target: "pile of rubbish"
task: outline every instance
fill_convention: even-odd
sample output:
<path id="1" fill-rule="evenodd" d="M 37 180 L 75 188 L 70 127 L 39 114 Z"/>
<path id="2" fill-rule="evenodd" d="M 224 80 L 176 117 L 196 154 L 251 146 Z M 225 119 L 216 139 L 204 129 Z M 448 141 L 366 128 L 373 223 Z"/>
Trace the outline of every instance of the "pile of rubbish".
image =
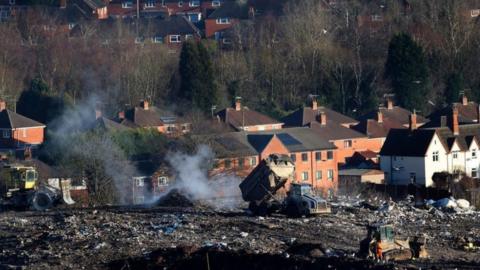
<path id="1" fill-rule="evenodd" d="M 194 206 L 194 203 L 177 189 L 172 189 L 165 195 L 159 198 L 156 204 L 157 206 L 170 207 L 190 207 Z"/>

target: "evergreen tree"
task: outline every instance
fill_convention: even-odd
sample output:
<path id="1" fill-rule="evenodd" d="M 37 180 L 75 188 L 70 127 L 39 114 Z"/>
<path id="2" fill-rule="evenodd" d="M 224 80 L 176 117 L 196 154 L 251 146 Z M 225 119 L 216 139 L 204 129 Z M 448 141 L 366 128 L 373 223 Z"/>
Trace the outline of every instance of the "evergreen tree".
<path id="1" fill-rule="evenodd" d="M 411 109 L 422 109 L 426 102 L 426 96 L 428 93 L 427 87 L 428 83 L 428 70 L 423 48 L 418 44 L 407 34 L 398 34 L 392 38 L 389 45 L 388 54 L 385 70 L 385 75 L 390 81 L 397 100 L 401 106 Z"/>
<path id="2" fill-rule="evenodd" d="M 453 73 L 447 78 L 445 91 L 444 96 L 445 94 L 445 101 L 449 104 L 458 101 L 460 94 L 460 93 L 464 88 L 464 82 L 463 75 L 460 73 Z"/>
<path id="3" fill-rule="evenodd" d="M 187 42 L 183 44 L 180 60 L 179 70 L 181 78 L 181 83 L 179 97 L 188 101 L 192 105 L 206 112 L 209 112 L 212 105 L 217 104 L 218 99 L 217 86 L 215 81 L 213 65 L 209 53 L 203 44 L 198 42 Z"/>

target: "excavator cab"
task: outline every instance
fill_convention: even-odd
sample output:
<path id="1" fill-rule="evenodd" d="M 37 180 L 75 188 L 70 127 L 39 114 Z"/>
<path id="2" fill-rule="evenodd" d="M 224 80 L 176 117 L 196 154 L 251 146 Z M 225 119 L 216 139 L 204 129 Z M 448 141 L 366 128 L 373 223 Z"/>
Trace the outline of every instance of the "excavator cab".
<path id="1" fill-rule="evenodd" d="M 393 226 L 389 224 L 385 225 L 376 224 L 374 225 L 369 226 L 369 234 L 372 234 L 374 239 L 378 241 L 390 243 L 394 243 L 394 235 Z"/>

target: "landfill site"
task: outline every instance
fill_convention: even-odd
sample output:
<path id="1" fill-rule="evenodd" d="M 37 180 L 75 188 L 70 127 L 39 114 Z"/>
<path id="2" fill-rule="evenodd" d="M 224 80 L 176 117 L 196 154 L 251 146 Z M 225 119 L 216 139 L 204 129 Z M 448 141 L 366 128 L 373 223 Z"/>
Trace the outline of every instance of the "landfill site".
<path id="1" fill-rule="evenodd" d="M 203 199 L 194 198 L 184 189 L 171 189 L 149 205 L 96 207 L 84 208 L 74 205 L 63 205 L 42 211 L 23 211 L 7 210 L 0 213 L 0 269 L 290 269 L 478 269 L 480 264 L 480 214 L 466 200 L 449 198 L 419 202 L 412 196 L 394 201 L 387 196 L 371 193 L 367 196 L 341 196 L 328 200 L 315 196 L 308 184 L 290 183 L 289 192 L 283 195 L 281 191 L 295 168 L 288 160 L 273 156 L 263 161 L 240 184 L 241 196 Z"/>

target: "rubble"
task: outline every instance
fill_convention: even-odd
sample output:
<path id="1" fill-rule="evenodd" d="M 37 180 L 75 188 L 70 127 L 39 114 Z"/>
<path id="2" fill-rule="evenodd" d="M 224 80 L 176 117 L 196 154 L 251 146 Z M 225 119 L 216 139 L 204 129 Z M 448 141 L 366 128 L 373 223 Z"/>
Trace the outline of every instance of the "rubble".
<path id="1" fill-rule="evenodd" d="M 480 262 L 479 250 L 472 248 L 480 243 L 480 213 L 476 211 L 457 211 L 446 208 L 418 208 L 410 201 L 393 202 L 380 200 L 368 200 L 368 207 L 358 199 L 343 198 L 332 205 L 333 214 L 295 219 L 279 215 L 260 217 L 249 216 L 242 209 L 221 212 L 206 208 L 190 207 L 173 207 L 129 208 L 116 207 L 89 209 L 58 209 L 47 212 L 0 212 L 0 268 L 69 269 L 143 269 L 147 266 L 171 269 L 186 269 L 194 263 L 206 266 L 205 258 L 207 253 L 213 270 L 221 268 L 222 263 L 238 264 L 235 269 L 274 269 L 294 269 L 294 265 L 314 268 L 322 263 L 336 268 L 371 269 L 409 269 L 430 267 L 445 268 L 474 269 Z M 403 238 L 421 235 L 427 237 L 427 245 L 431 258 L 427 260 L 418 260 L 393 264 L 377 264 L 356 256 L 360 242 L 366 235 L 366 225 L 378 221 L 388 222 L 393 224 L 398 235 Z M 177 193 L 172 193 L 165 202 L 170 205 L 176 202 L 184 202 L 184 197 Z"/>
<path id="2" fill-rule="evenodd" d="M 157 202 L 157 206 L 172 207 L 190 207 L 194 206 L 194 203 L 177 189 L 172 189 L 165 195 L 159 198 Z"/>

